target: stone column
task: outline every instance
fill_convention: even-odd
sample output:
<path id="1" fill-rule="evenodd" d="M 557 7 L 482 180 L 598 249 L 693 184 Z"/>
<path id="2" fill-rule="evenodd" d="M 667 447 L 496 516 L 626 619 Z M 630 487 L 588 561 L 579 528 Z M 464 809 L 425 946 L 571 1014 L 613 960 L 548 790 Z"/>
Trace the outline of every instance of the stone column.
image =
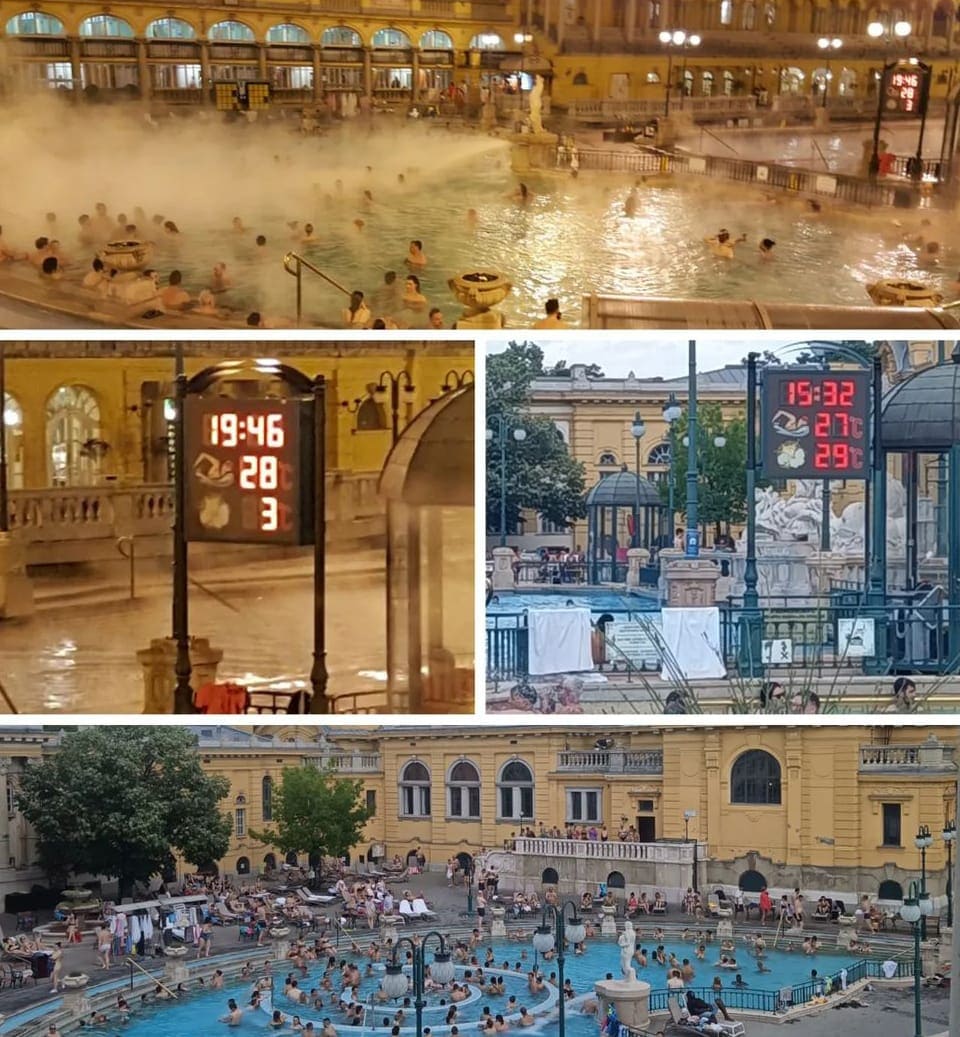
<path id="1" fill-rule="evenodd" d="M 290 950 L 290 941 L 285 934 L 284 936 L 273 939 L 271 949 L 273 960 L 280 961 L 286 960 Z M 284 928 L 285 933 L 289 931 Z M 278 932 L 282 930 L 273 930 Z"/>
<path id="2" fill-rule="evenodd" d="M 642 548 L 628 548 L 627 553 L 628 569 L 627 574 L 626 585 L 629 589 L 641 586 L 640 575 L 641 567 L 645 566 L 649 560 L 650 554 L 649 550 Z"/>
<path id="3" fill-rule="evenodd" d="M 173 714 L 173 694 L 176 681 L 175 673 L 176 645 L 172 638 L 159 638 L 151 641 L 150 647 L 137 652 L 137 657 L 143 669 L 144 681 L 144 713 Z M 223 654 L 222 650 L 213 648 L 206 638 L 190 638 L 190 654 L 192 667 L 191 686 L 194 690 L 216 679 L 217 668 Z"/>
<path id="4" fill-rule="evenodd" d="M 495 905 L 491 909 L 491 939 L 506 938 L 507 934 L 505 923 L 505 909 L 503 906 Z"/>
<path id="5" fill-rule="evenodd" d="M 418 102 L 420 94 L 420 87 L 419 83 L 420 73 L 420 48 L 414 47 L 412 51 L 412 69 L 411 92 L 411 101 L 415 104 Z"/>
<path id="6" fill-rule="evenodd" d="M 398 938 L 397 920 L 394 916 L 386 915 L 382 915 L 380 921 L 380 939 L 381 945 L 385 945 L 389 941 L 395 946 Z"/>
<path id="7" fill-rule="evenodd" d="M 651 988 L 650 984 L 635 978 L 631 980 L 603 980 L 595 983 L 595 991 L 598 997 L 599 1007 L 597 1018 L 602 1020 L 606 1018 L 608 1007 L 612 1004 L 615 1008 L 619 1022 L 633 1030 L 648 1031 L 650 1024 L 649 999 Z"/>
<path id="8" fill-rule="evenodd" d="M 601 23 L 601 15 L 603 5 L 595 0 L 594 7 L 594 17 L 591 37 L 594 44 L 598 43 L 600 37 Z"/>
<path id="9" fill-rule="evenodd" d="M 668 563 L 663 569 L 666 586 L 666 606 L 671 607 L 714 607 L 717 599 L 717 585 L 720 573 L 719 567 L 712 560 L 701 558 L 680 558 Z"/>
<path id="10" fill-rule="evenodd" d="M 26 547 L 14 534 L 0 532 L 0 619 L 22 618 L 31 615 L 34 610 L 32 587 L 26 569 Z"/>
<path id="11" fill-rule="evenodd" d="M 368 103 L 372 105 L 373 97 L 373 78 L 372 55 L 372 48 L 368 47 L 363 47 L 363 94 L 367 99 Z"/>
<path id="12" fill-rule="evenodd" d="M 268 79 L 267 54 L 267 44 L 263 43 L 257 43 L 257 53 L 258 75 L 264 81 Z"/>
<path id="13" fill-rule="evenodd" d="M 321 48 L 315 45 L 312 50 L 313 80 L 313 99 L 315 103 L 319 103 L 323 98 L 323 87 L 321 57 Z"/>
<path id="14" fill-rule="evenodd" d="M 176 988 L 177 984 L 189 982 L 190 972 L 185 962 L 186 955 L 172 956 L 168 953 L 172 948 L 167 948 L 163 979 L 164 984 L 172 989 Z"/>
<path id="15" fill-rule="evenodd" d="M 602 914 L 601 925 L 601 936 L 616 936 L 617 932 L 616 917 L 615 919 L 616 909 L 614 905 L 602 905 L 601 910 Z"/>
<path id="16" fill-rule="evenodd" d="M 492 550 L 494 567 L 492 577 L 492 585 L 494 590 L 514 589 L 516 585 L 513 564 L 515 557 L 513 550 L 507 547 L 497 547 Z"/>
<path id="17" fill-rule="evenodd" d="M 921 942 L 921 954 L 922 972 L 924 977 L 930 977 L 936 974 L 938 970 L 939 954 L 938 941 L 932 940 L 925 940 Z"/>
<path id="18" fill-rule="evenodd" d="M 636 27 L 637 0 L 627 0 L 626 19 L 626 40 L 629 45 L 634 42 Z"/>
<path id="19" fill-rule="evenodd" d="M 75 1021 L 89 1015 L 92 1009 L 90 1001 L 86 996 L 85 989 L 89 979 L 86 975 L 81 974 L 74 977 L 68 975 L 64 977 L 63 1007 Z"/>
<path id="20" fill-rule="evenodd" d="M 137 53 L 138 81 L 141 101 L 148 103 L 152 100 L 153 88 L 150 64 L 149 66 L 147 43 L 143 38 L 136 41 Z"/>
<path id="21" fill-rule="evenodd" d="M 79 39 L 71 38 L 69 43 L 71 72 L 73 87 L 74 100 L 79 99 L 82 88 L 82 72 L 81 43 Z"/>
<path id="22" fill-rule="evenodd" d="M 206 40 L 201 40 L 200 45 L 201 87 L 201 104 L 205 105 L 211 103 L 213 84 L 213 76 L 210 55 L 210 43 Z"/>

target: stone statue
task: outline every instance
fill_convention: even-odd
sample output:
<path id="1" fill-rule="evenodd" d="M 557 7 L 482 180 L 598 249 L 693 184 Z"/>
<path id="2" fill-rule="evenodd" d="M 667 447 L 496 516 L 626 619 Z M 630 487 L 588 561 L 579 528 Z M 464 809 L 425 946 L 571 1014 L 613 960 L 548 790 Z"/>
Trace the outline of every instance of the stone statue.
<path id="1" fill-rule="evenodd" d="M 620 966 L 625 980 L 631 982 L 636 980 L 636 974 L 632 963 L 636 948 L 636 933 L 633 927 L 631 920 L 627 917 L 623 930 L 618 939 L 618 944 L 620 948 Z"/>
<path id="2" fill-rule="evenodd" d="M 536 135 L 545 133 L 542 122 L 542 99 L 544 88 L 544 81 L 542 76 L 536 74 L 533 86 L 529 94 L 529 120 L 532 133 Z"/>

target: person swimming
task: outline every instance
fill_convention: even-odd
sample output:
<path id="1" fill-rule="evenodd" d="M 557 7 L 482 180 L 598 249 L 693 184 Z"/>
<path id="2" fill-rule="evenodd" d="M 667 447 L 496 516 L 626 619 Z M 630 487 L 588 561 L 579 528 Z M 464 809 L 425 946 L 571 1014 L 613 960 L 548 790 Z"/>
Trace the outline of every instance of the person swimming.
<path id="1" fill-rule="evenodd" d="M 713 254 L 721 258 L 734 259 L 736 245 L 746 241 L 747 237 L 744 233 L 738 239 L 733 239 L 726 228 L 721 228 L 715 236 L 703 239 Z"/>
<path id="2" fill-rule="evenodd" d="M 773 250 L 776 243 L 773 239 L 767 237 L 761 240 L 758 250 L 762 259 L 769 260 L 773 258 Z"/>
<path id="3" fill-rule="evenodd" d="M 625 215 L 633 217 L 636 213 L 639 205 L 639 196 L 636 183 L 631 189 L 626 198 L 624 204 L 624 209 Z"/>

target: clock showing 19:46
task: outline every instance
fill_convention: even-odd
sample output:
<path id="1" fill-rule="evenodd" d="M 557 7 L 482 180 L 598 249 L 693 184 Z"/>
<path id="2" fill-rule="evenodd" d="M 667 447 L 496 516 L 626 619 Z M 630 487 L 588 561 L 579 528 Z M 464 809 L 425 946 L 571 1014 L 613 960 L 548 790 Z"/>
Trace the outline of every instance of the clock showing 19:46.
<path id="1" fill-rule="evenodd" d="M 310 544 L 313 539 L 313 468 L 312 402 L 298 399 L 234 399 L 190 394 L 185 400 L 184 422 L 187 540 L 244 543 Z"/>

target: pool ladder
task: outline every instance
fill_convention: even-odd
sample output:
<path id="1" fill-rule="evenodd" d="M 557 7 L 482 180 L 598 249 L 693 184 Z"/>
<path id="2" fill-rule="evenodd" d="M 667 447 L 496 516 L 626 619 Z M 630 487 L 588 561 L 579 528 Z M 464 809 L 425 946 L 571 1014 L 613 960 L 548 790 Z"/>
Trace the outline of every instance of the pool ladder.
<path id="1" fill-rule="evenodd" d="M 350 290 L 321 270 L 300 254 L 290 251 L 283 256 L 283 266 L 285 271 L 296 278 L 296 326 L 301 327 L 302 311 L 302 289 L 303 269 L 305 268 L 335 288 L 342 292 L 349 298 L 352 294 Z"/>

